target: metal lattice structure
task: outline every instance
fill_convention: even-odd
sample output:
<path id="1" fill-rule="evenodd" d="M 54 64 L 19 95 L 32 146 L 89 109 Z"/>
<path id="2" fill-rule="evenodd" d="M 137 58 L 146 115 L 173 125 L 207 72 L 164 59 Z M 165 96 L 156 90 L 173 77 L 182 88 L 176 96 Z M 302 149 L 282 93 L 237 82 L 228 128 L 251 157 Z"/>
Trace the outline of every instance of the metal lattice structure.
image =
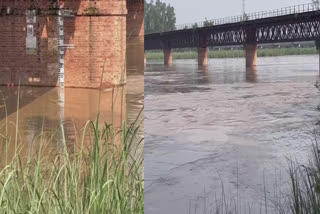
<path id="1" fill-rule="evenodd" d="M 311 11 L 293 14 L 243 21 L 235 23 L 224 24 L 192 29 L 186 29 L 160 33 L 145 35 L 145 50 L 175 48 L 201 47 L 216 46 L 241 45 L 245 44 L 290 42 L 299 41 L 305 41 L 320 40 L 320 10 Z"/>
<path id="2" fill-rule="evenodd" d="M 316 40 L 320 38 L 320 24 L 319 20 L 317 21 L 311 21 L 295 23 L 281 24 L 273 25 L 269 25 L 258 27 L 256 30 L 256 39 L 258 43 L 282 42 L 301 41 L 305 41 Z"/>

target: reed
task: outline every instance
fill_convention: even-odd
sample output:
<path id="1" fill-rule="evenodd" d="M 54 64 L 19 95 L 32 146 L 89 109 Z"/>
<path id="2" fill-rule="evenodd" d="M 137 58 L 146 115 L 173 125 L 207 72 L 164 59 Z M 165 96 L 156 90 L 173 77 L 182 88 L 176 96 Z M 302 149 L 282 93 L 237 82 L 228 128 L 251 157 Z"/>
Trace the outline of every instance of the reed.
<path id="1" fill-rule="evenodd" d="M 144 193 L 143 168 L 143 154 L 139 149 L 143 140 L 137 134 L 139 127 L 136 122 L 129 125 L 123 122 L 120 128 L 116 128 L 112 125 L 102 121 L 102 117 L 98 114 L 95 120 L 89 120 L 84 126 L 80 143 L 77 147 L 73 146 L 73 142 L 67 142 L 63 123 L 56 130 L 46 131 L 43 125 L 31 142 L 22 142 L 19 132 L 19 109 L 15 124 L 6 119 L 0 127 L 0 213 L 13 214 L 17 213 L 50 214 L 85 213 L 89 214 L 106 213 L 144 213 Z M 35 145 L 34 151 L 26 157 L 21 153 L 23 146 L 29 144 Z M 14 156 L 9 156 L 8 148 L 15 143 Z M 9 133 L 11 125 L 16 127 L 14 137 Z M 52 145 L 58 145 L 55 150 L 49 151 Z"/>
<path id="2" fill-rule="evenodd" d="M 290 194 L 288 194 L 287 202 L 285 205 L 289 209 L 288 213 L 297 214 L 316 214 L 320 213 L 320 148 L 316 140 L 312 147 L 312 158 L 308 166 L 303 165 L 295 163 L 290 164 L 289 171 L 291 188 Z"/>

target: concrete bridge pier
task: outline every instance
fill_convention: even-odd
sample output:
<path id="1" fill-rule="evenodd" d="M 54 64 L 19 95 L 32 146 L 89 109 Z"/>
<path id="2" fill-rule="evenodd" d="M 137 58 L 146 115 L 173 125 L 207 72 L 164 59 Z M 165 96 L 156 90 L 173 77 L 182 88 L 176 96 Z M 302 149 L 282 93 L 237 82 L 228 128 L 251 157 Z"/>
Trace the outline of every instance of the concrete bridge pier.
<path id="1" fill-rule="evenodd" d="M 172 65 L 172 48 L 167 48 L 163 50 L 164 52 L 164 64 L 170 66 Z"/>
<path id="2" fill-rule="evenodd" d="M 257 44 L 245 44 L 245 53 L 246 63 L 246 67 L 253 67 L 257 65 Z"/>
<path id="3" fill-rule="evenodd" d="M 203 47 L 205 48 L 199 47 L 198 48 L 198 65 L 201 66 L 207 66 L 208 64 L 208 47 Z"/>

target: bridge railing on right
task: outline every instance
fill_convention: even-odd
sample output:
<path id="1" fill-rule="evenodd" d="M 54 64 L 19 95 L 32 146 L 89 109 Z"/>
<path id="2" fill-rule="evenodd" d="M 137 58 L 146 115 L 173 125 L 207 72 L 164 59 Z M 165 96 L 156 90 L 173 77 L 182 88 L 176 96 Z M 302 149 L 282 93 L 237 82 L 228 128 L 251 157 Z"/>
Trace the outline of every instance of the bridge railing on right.
<path id="1" fill-rule="evenodd" d="M 267 11 L 263 11 L 252 13 L 241 15 L 216 19 L 208 20 L 200 22 L 178 25 L 173 29 L 171 30 L 177 30 L 188 29 L 206 27 L 215 25 L 219 25 L 233 23 L 266 18 L 280 16 L 288 15 L 307 12 L 316 11 L 320 9 L 319 5 L 315 5 L 311 3 L 307 3 L 309 4 L 303 4 L 286 7 L 274 10 Z"/>

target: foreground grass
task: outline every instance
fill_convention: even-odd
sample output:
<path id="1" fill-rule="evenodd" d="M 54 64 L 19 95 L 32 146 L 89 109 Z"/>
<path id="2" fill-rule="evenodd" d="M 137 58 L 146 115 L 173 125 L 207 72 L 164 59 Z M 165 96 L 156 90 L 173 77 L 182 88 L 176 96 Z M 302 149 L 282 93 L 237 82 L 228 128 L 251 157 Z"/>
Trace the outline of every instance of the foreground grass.
<path id="1" fill-rule="evenodd" d="M 291 192 L 288 197 L 288 204 L 290 209 L 290 213 L 295 214 L 316 214 L 320 213 L 320 148 L 318 143 L 316 142 L 313 146 L 312 150 L 313 158 L 308 166 L 301 165 L 293 163 L 290 167 L 289 171 L 291 188 Z"/>
<path id="2" fill-rule="evenodd" d="M 267 48 L 263 49 L 259 49 L 258 52 L 258 56 L 260 57 L 275 56 L 296 55 L 311 55 L 318 54 L 316 48 Z M 209 59 L 210 58 L 235 58 L 244 57 L 244 51 L 242 50 L 210 50 L 208 54 Z M 179 52 L 173 52 L 173 59 L 197 59 L 198 56 L 196 51 L 192 51 L 188 50 L 189 51 Z M 163 58 L 163 53 L 160 51 L 151 51 L 153 52 L 147 51 L 146 54 L 147 59 L 152 60 L 162 60 Z"/>
<path id="3" fill-rule="evenodd" d="M 32 145 L 38 145 L 34 153 L 26 157 L 21 154 L 22 148 L 18 143 L 18 129 L 14 137 L 10 137 L 8 130 L 10 125 L 8 121 L 1 125 L 0 144 L 1 148 L 0 165 L 0 213 L 11 214 L 17 213 L 42 214 L 70 213 L 79 214 L 86 213 L 90 214 L 111 213 L 144 213 L 144 194 L 142 170 L 143 164 L 143 154 L 137 150 L 142 139 L 137 138 L 137 132 L 139 128 L 135 123 L 129 126 L 123 124 L 120 130 L 99 120 L 99 114 L 96 120 L 87 122 L 82 133 L 82 139 L 78 148 L 73 147 L 71 142 L 66 142 L 63 124 L 58 130 L 50 132 L 44 131 L 43 127 L 33 139 Z M 15 144 L 15 151 L 13 157 L 8 156 L 8 148 Z M 48 152 L 49 148 L 58 143 L 57 148 Z M 22 142 L 22 146 L 31 142 Z"/>

